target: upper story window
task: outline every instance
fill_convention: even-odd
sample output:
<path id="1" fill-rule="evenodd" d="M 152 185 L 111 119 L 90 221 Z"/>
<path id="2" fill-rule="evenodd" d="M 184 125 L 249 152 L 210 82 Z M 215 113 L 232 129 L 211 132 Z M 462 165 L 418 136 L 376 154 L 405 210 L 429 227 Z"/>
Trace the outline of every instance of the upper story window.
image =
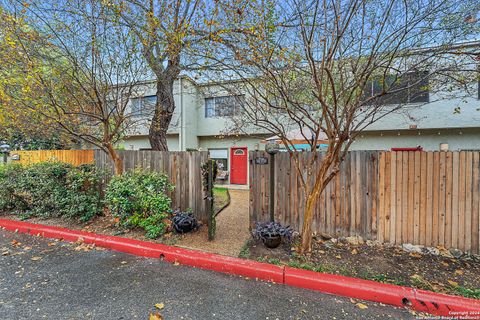
<path id="1" fill-rule="evenodd" d="M 132 113 L 136 115 L 146 115 L 151 114 L 154 112 L 157 99 L 158 98 L 154 95 L 150 96 L 146 96 L 133 98 L 131 100 L 131 105 Z"/>
<path id="2" fill-rule="evenodd" d="M 244 103 L 244 96 L 223 96 L 217 97 L 205 98 L 205 118 L 219 117 L 223 117 L 234 116 L 240 113 Z"/>
<path id="3" fill-rule="evenodd" d="M 395 104 L 418 103 L 422 103 L 429 102 L 429 86 L 428 71 L 422 71 L 420 72 L 410 72 L 398 78 L 393 75 L 387 75 L 385 78 L 368 81 L 363 96 L 364 99 L 380 94 L 385 87 L 387 91 L 398 91 L 394 93 L 388 93 L 378 98 L 378 101 L 382 104 Z"/>

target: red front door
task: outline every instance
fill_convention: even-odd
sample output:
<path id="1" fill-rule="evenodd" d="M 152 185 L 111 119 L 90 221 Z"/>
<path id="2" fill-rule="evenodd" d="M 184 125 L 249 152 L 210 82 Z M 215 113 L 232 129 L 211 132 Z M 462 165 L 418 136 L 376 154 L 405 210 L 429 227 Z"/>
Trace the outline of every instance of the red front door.
<path id="1" fill-rule="evenodd" d="M 248 155 L 246 147 L 235 147 L 231 148 L 231 152 L 230 157 L 231 161 L 230 166 L 231 170 L 230 177 L 230 184 L 247 184 L 247 161 Z"/>

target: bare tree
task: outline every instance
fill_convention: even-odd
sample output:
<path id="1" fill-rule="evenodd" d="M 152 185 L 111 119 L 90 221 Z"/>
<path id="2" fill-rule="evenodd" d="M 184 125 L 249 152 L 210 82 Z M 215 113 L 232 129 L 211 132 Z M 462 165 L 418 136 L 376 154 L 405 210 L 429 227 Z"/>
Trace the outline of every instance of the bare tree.
<path id="1" fill-rule="evenodd" d="M 243 112 L 234 119 L 236 128 L 257 126 L 279 137 L 292 157 L 305 194 L 303 218 L 301 252 L 311 251 L 313 213 L 317 202 L 326 187 L 335 176 L 351 145 L 362 131 L 393 113 L 407 112 L 435 99 L 431 93 L 437 91 L 449 95 L 468 95 L 468 85 L 476 76 L 473 57 L 478 56 L 478 42 L 457 43 L 460 39 L 466 40 L 478 30 L 478 22 L 467 15 L 476 16 L 478 8 L 474 2 L 440 1 L 354 0 L 314 0 L 308 1 L 288 0 L 266 5 L 256 17 L 264 27 L 251 34 L 227 35 L 217 48 L 220 59 L 212 58 L 223 73 L 226 68 L 244 83 L 224 86 L 235 94 L 247 93 Z M 314 152 L 318 150 L 321 139 L 329 143 L 322 158 L 317 152 L 306 162 L 295 149 L 295 142 L 289 134 L 293 130 L 299 132 Z"/>
<path id="2" fill-rule="evenodd" d="M 152 150 L 168 150 L 166 134 L 175 110 L 174 91 L 174 83 L 182 70 L 181 59 L 187 45 L 194 36 L 193 30 L 198 23 L 198 13 L 201 1 L 196 0 L 190 1 L 145 1 L 130 0 L 126 1 L 114 1 L 107 3 L 106 8 L 110 9 L 111 19 L 116 20 L 132 32 L 138 40 L 142 56 L 148 65 L 156 80 L 156 100 L 155 111 L 150 122 L 149 137 Z"/>
<path id="3" fill-rule="evenodd" d="M 222 35 L 233 33 L 250 33 L 250 29 L 255 28 L 254 23 L 247 26 L 229 23 L 232 16 L 220 15 L 224 11 L 220 8 L 228 8 L 230 12 L 236 12 L 235 22 L 243 15 L 243 9 L 253 1 L 238 2 L 234 1 L 216 1 L 194 0 L 189 1 L 173 0 L 142 1 L 136 0 L 129 0 L 125 1 L 108 1 L 106 7 L 110 9 L 112 19 L 117 20 L 134 34 L 138 39 L 140 50 L 156 81 L 156 95 L 157 99 L 154 113 L 150 122 L 149 135 L 150 146 L 154 150 L 168 150 L 166 134 L 175 110 L 174 87 L 175 81 L 182 72 L 194 72 L 208 67 L 205 62 L 210 53 L 209 44 L 222 40 Z"/>
<path id="4" fill-rule="evenodd" d="M 41 116 L 42 120 L 55 125 L 70 136 L 99 148 L 106 152 L 113 161 L 115 174 L 121 174 L 123 169 L 122 162 L 115 149 L 116 145 L 135 125 L 137 118 L 130 108 L 130 97 L 135 96 L 139 88 L 138 83 L 146 77 L 146 69 L 136 50 L 136 40 L 129 32 L 119 24 L 108 20 L 103 5 L 94 0 L 88 1 L 72 0 L 64 3 L 27 4 L 13 1 L 10 8 L 10 35 L 15 41 L 18 53 L 15 62 L 29 79 L 8 88 L 7 92 L 19 101 L 23 108 Z"/>

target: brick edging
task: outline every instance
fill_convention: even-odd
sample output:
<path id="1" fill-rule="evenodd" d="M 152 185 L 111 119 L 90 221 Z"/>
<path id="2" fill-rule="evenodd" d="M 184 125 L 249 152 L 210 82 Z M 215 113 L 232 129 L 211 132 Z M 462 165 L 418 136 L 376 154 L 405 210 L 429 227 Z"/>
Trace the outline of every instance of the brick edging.
<path id="1" fill-rule="evenodd" d="M 82 231 L 12 220 L 0 219 L 0 226 L 7 230 L 50 238 L 60 239 L 72 242 L 81 241 L 117 251 L 150 258 L 159 258 L 172 263 L 176 263 L 229 274 L 236 275 L 313 290 L 325 293 L 372 301 L 402 307 L 407 307 L 420 312 L 427 312 L 435 315 L 452 317 L 462 315 L 469 315 L 473 319 L 480 314 L 480 300 L 471 299 L 389 284 L 337 275 L 316 272 L 275 265 L 188 249 L 132 239 L 98 234 Z"/>

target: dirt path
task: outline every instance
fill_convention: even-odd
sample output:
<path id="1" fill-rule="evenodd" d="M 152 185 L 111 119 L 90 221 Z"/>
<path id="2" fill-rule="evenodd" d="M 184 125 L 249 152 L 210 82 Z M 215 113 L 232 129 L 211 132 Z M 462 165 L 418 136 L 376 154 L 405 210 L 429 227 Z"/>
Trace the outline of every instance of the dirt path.
<path id="1" fill-rule="evenodd" d="M 249 190 L 229 190 L 231 198 L 231 202 L 229 206 L 220 213 L 217 218 L 217 226 L 216 237 L 214 241 L 207 241 L 207 229 L 204 225 L 200 231 L 195 233 L 186 235 L 175 244 L 178 246 L 231 256 L 238 256 L 245 242 L 251 236 L 248 230 L 249 224 Z"/>

